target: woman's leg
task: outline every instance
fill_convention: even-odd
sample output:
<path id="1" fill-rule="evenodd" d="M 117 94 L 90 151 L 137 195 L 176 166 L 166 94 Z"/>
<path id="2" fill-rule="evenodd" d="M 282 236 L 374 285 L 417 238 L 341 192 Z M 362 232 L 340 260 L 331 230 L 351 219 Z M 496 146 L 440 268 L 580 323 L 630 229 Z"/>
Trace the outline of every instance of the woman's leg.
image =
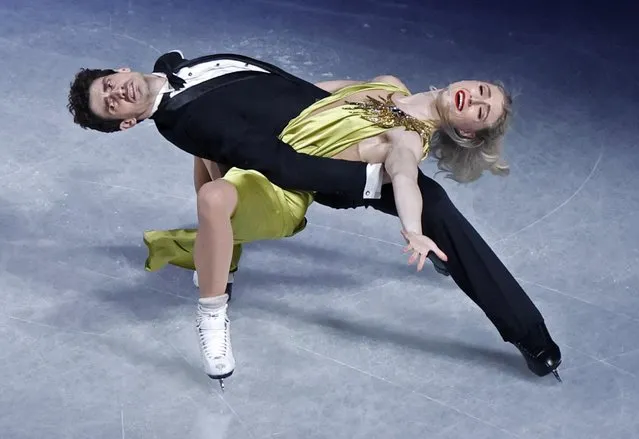
<path id="1" fill-rule="evenodd" d="M 223 388 L 223 379 L 231 375 L 235 368 L 235 361 L 232 350 L 230 335 L 230 324 L 227 314 L 229 296 L 226 292 L 229 275 L 229 268 L 233 251 L 233 232 L 231 224 L 231 216 L 238 202 L 237 190 L 230 182 L 220 179 L 204 183 L 197 192 L 198 231 L 196 235 L 193 253 L 200 293 L 196 323 L 205 372 L 213 379 L 218 379 Z"/>
<path id="2" fill-rule="evenodd" d="M 148 230 L 144 232 L 144 242 L 148 248 L 149 254 L 145 263 L 145 270 L 150 271 L 157 271 L 169 264 L 194 271 L 193 281 L 197 287 L 199 283 L 193 255 L 197 232 L 197 229 L 172 229 L 170 230 Z M 195 157 L 194 162 L 193 179 L 196 195 L 205 184 L 220 178 L 222 174 L 217 166 L 206 160 Z M 233 253 L 229 270 L 229 281 L 225 292 L 230 295 L 232 290 L 233 274 L 237 271 L 242 252 L 242 245 L 235 243 L 233 247 Z"/>
<path id="3" fill-rule="evenodd" d="M 270 183 L 261 173 L 232 168 L 226 172 L 221 172 L 209 162 L 195 158 L 194 163 L 194 184 L 197 195 L 199 229 L 153 230 L 145 232 L 144 241 L 150 250 L 145 269 L 151 271 L 158 270 L 167 263 L 197 270 L 201 297 L 198 304 L 197 323 L 200 345 L 205 371 L 211 378 L 220 380 L 231 375 L 235 367 L 230 338 L 230 321 L 227 314 L 229 294 L 229 263 L 233 272 L 241 253 L 242 244 L 259 240 L 277 239 L 292 236 L 304 229 L 306 223 L 305 215 L 313 197 L 308 193 L 284 191 Z"/>
<path id="4" fill-rule="evenodd" d="M 200 289 L 197 323 L 201 351 L 206 373 L 213 379 L 223 379 L 233 374 L 235 365 L 230 336 L 230 320 L 227 314 L 228 295 L 225 291 L 228 278 L 228 269 L 233 252 L 233 242 L 240 244 L 253 241 L 282 238 L 296 234 L 304 227 L 306 210 L 312 198 L 307 194 L 283 191 L 270 183 L 264 176 L 254 171 L 244 171 L 233 167 L 224 177 L 204 184 L 197 195 L 199 227 L 195 241 L 195 263 L 198 274 Z"/>
<path id="5" fill-rule="evenodd" d="M 194 183 L 196 194 L 198 193 L 200 188 L 206 183 L 222 178 L 228 169 L 208 160 L 207 160 L 196 157 L 194 159 Z M 229 294 L 229 301 L 232 288 L 233 278 L 233 274 L 237 271 L 242 252 L 242 244 L 234 244 L 229 272 L 230 274 L 226 289 L 226 293 Z M 194 274 L 194 282 L 199 288 L 199 281 L 196 270 Z"/>
<path id="6" fill-rule="evenodd" d="M 221 296 L 225 294 L 228 280 L 229 270 L 233 253 L 233 232 L 231 224 L 231 217 L 237 205 L 238 199 L 237 191 L 234 185 L 222 179 L 218 179 L 204 184 L 197 193 L 198 231 L 196 236 L 194 248 L 194 261 L 198 276 L 200 294 L 201 298 Z"/>

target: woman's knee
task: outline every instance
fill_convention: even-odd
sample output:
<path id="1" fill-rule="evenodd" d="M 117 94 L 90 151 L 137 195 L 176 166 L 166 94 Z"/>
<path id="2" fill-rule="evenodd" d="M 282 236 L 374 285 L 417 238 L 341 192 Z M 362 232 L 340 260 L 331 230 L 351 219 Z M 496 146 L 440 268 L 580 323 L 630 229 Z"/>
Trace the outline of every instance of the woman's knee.
<path id="1" fill-rule="evenodd" d="M 237 190 L 234 185 L 222 179 L 218 179 L 207 183 L 202 186 L 198 192 L 197 197 L 197 203 L 198 215 L 205 218 L 214 216 L 223 215 L 227 217 L 231 216 L 237 205 L 238 199 Z"/>

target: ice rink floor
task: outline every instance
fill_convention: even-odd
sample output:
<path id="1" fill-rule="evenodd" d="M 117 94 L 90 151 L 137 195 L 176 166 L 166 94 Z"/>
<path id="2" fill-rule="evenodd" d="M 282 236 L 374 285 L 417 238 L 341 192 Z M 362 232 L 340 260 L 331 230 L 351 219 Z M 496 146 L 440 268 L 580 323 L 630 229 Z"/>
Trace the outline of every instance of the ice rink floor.
<path id="1" fill-rule="evenodd" d="M 435 2 L 261 0 L 212 2 L 161 0 L 93 2 L 3 0 L 0 6 L 0 134 L 0 438 L 5 439 L 219 439 L 497 439 L 520 438 L 584 439 L 639 438 L 639 152 L 639 99 L 636 30 L 602 15 L 571 16 L 569 8 L 542 11 L 536 5 L 522 12 L 500 10 L 499 5 L 431 7 Z M 197 293 L 188 271 L 170 267 L 155 273 L 144 272 L 143 230 L 192 226 L 196 221 L 191 158 L 161 138 L 151 123 L 111 136 L 74 127 L 65 106 L 70 81 L 80 67 L 128 67 L 148 73 L 159 53 L 178 48 L 189 58 L 216 52 L 233 52 L 264 59 L 309 80 L 366 79 L 382 74 L 397 75 L 415 92 L 461 79 L 500 79 L 515 95 L 516 116 L 505 150 L 513 171 L 507 179 L 488 176 L 467 187 L 438 178 L 457 205 L 497 252 L 540 308 L 563 354 L 562 381 L 532 376 L 514 346 L 503 343 L 493 326 L 450 279 L 437 275 L 430 265 L 419 275 L 406 262 L 397 220 L 372 210 L 336 211 L 314 204 L 306 231 L 291 239 L 247 245 L 236 280 L 230 316 L 237 367 L 224 392 L 202 372 L 194 326 Z M 436 170 L 431 160 L 422 167 L 431 176 Z"/>

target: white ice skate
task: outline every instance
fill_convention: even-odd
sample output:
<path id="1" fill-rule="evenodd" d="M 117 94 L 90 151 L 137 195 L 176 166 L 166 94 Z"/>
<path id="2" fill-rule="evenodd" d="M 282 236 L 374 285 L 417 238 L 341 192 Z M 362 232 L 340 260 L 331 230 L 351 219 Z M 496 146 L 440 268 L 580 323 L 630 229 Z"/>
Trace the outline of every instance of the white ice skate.
<path id="1" fill-rule="evenodd" d="M 235 368 L 235 361 L 232 350 L 230 334 L 230 321 L 227 314 L 228 305 L 226 303 L 220 308 L 213 311 L 209 311 L 199 304 L 197 314 L 196 325 L 205 372 L 211 379 L 219 380 L 220 385 L 223 391 L 224 387 L 223 379 L 231 376 Z"/>

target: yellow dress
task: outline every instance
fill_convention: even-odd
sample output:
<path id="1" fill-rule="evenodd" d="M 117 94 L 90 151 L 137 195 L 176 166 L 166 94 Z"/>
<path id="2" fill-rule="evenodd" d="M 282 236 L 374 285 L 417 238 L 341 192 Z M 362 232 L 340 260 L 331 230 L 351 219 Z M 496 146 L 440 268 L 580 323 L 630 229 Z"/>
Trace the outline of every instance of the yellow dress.
<path id="1" fill-rule="evenodd" d="M 283 129 L 279 138 L 293 147 L 297 152 L 317 156 L 332 157 L 365 139 L 373 137 L 401 124 L 407 128 L 421 132 L 424 146 L 424 157 L 426 157 L 433 125 L 404 116 L 399 116 L 390 110 L 390 105 L 370 99 L 368 105 L 346 104 L 327 109 L 312 115 L 317 110 L 356 93 L 367 90 L 386 90 L 391 94 L 397 92 L 409 95 L 409 91 L 392 84 L 376 82 L 370 82 L 345 87 L 306 108 Z M 232 168 L 222 178 L 235 186 L 238 193 L 238 205 L 231 218 L 234 242 L 233 254 L 230 272 L 237 270 L 243 244 L 254 241 L 290 237 L 302 231 L 306 225 L 306 212 L 313 200 L 313 193 L 285 190 L 273 184 L 257 171 Z M 174 229 L 170 230 L 152 230 L 144 232 L 144 240 L 149 252 L 144 269 L 155 272 L 167 264 L 195 270 L 192 255 L 197 229 Z"/>

